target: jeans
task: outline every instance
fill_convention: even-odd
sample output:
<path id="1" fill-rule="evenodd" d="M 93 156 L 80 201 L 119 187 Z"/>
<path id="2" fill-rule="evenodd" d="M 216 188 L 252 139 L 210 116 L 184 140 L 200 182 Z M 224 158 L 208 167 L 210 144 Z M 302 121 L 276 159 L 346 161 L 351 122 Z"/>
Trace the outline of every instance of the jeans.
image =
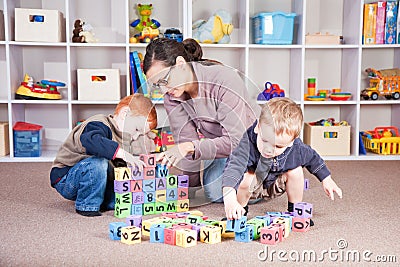
<path id="1" fill-rule="evenodd" d="M 81 161 L 74 165 L 64 177 L 55 185 L 55 189 L 65 198 L 69 200 L 75 201 L 75 209 L 82 211 L 99 211 L 102 204 L 108 208 L 113 209 L 114 204 L 113 187 L 112 182 L 107 183 L 107 175 L 111 168 L 109 168 L 109 162 L 106 158 L 91 157 Z M 104 202 L 105 198 L 107 202 Z"/>
<path id="2" fill-rule="evenodd" d="M 222 175 L 226 164 L 227 158 L 218 158 L 220 159 L 208 160 L 204 160 L 204 166 L 205 168 L 203 172 L 203 184 L 205 195 L 210 201 L 215 202 L 223 202 L 222 181 Z"/>

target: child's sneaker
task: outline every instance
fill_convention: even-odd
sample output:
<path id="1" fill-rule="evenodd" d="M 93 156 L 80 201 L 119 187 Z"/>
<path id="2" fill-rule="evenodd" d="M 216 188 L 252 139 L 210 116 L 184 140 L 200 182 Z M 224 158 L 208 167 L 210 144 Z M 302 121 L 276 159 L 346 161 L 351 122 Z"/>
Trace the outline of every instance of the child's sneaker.
<path id="1" fill-rule="evenodd" d="M 76 208 L 76 212 L 81 215 L 84 216 L 90 217 L 101 216 L 102 214 L 98 211 L 85 211 L 77 210 Z"/>

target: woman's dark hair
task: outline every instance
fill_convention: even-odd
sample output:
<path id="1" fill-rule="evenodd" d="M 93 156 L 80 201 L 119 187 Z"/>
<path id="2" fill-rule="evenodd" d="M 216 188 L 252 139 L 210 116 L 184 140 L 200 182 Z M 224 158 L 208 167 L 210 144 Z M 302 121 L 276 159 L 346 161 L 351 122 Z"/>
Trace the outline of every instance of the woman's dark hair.
<path id="1" fill-rule="evenodd" d="M 202 62 L 204 65 L 208 65 L 221 64 L 220 62 L 206 59 L 202 59 L 203 52 L 201 46 L 194 39 L 190 38 L 185 39 L 182 43 L 175 40 L 166 38 L 158 38 L 153 40 L 147 45 L 143 63 L 143 70 L 145 75 L 152 65 L 154 61 L 159 61 L 163 62 L 167 66 L 172 66 L 176 64 L 176 58 L 181 55 L 187 62 L 198 61 Z"/>

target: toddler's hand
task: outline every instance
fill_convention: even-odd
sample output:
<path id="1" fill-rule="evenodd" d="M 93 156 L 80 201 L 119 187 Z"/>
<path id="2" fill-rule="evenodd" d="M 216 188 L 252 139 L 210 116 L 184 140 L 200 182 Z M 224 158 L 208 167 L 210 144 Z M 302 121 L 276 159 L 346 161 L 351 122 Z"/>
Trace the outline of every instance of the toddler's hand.
<path id="1" fill-rule="evenodd" d="M 126 162 L 133 166 L 136 166 L 141 172 L 145 166 L 145 163 L 141 160 L 140 160 L 138 156 L 134 156 L 131 154 L 127 152 L 125 152 L 123 158 Z"/>
<path id="2" fill-rule="evenodd" d="M 323 188 L 327 196 L 331 198 L 331 200 L 334 200 L 334 191 L 341 199 L 342 197 L 342 191 L 333 180 L 330 175 L 326 178 L 322 181 L 323 187 Z"/>

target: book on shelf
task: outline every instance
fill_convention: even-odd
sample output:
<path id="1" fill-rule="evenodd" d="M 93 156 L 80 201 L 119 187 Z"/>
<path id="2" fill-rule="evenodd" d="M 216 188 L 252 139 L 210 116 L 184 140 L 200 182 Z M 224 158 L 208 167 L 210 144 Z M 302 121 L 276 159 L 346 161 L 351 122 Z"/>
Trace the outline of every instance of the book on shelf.
<path id="1" fill-rule="evenodd" d="M 131 89 L 131 93 L 137 93 L 138 91 L 138 81 L 139 83 L 138 76 L 136 71 L 136 67 L 134 61 L 133 53 L 131 52 L 129 53 L 130 59 L 130 77 Z"/>
<path id="2" fill-rule="evenodd" d="M 398 4 L 397 0 L 395 1 L 387 1 L 386 4 L 386 14 L 385 33 L 385 44 L 396 44 L 397 26 Z"/>
<path id="3" fill-rule="evenodd" d="M 376 44 L 384 44 L 385 42 L 385 27 L 386 7 L 386 2 L 382 1 L 378 1 L 380 2 L 377 2 L 377 6 L 376 25 Z"/>
<path id="4" fill-rule="evenodd" d="M 376 25 L 377 7 L 377 3 L 371 3 L 367 4 L 364 4 L 364 8 L 363 29 L 363 44 L 375 44 L 376 42 Z"/>
<path id="5" fill-rule="evenodd" d="M 137 83 L 137 90 L 136 92 L 142 93 L 146 96 L 149 96 L 149 93 L 147 89 L 147 83 L 146 78 L 143 72 L 141 65 L 141 61 L 139 55 L 140 54 L 136 51 L 131 51 L 133 52 L 130 52 L 133 59 L 133 63 L 131 59 L 131 63 L 134 66 L 130 68 L 134 68 L 138 83 L 137 81 L 136 85 Z"/>

